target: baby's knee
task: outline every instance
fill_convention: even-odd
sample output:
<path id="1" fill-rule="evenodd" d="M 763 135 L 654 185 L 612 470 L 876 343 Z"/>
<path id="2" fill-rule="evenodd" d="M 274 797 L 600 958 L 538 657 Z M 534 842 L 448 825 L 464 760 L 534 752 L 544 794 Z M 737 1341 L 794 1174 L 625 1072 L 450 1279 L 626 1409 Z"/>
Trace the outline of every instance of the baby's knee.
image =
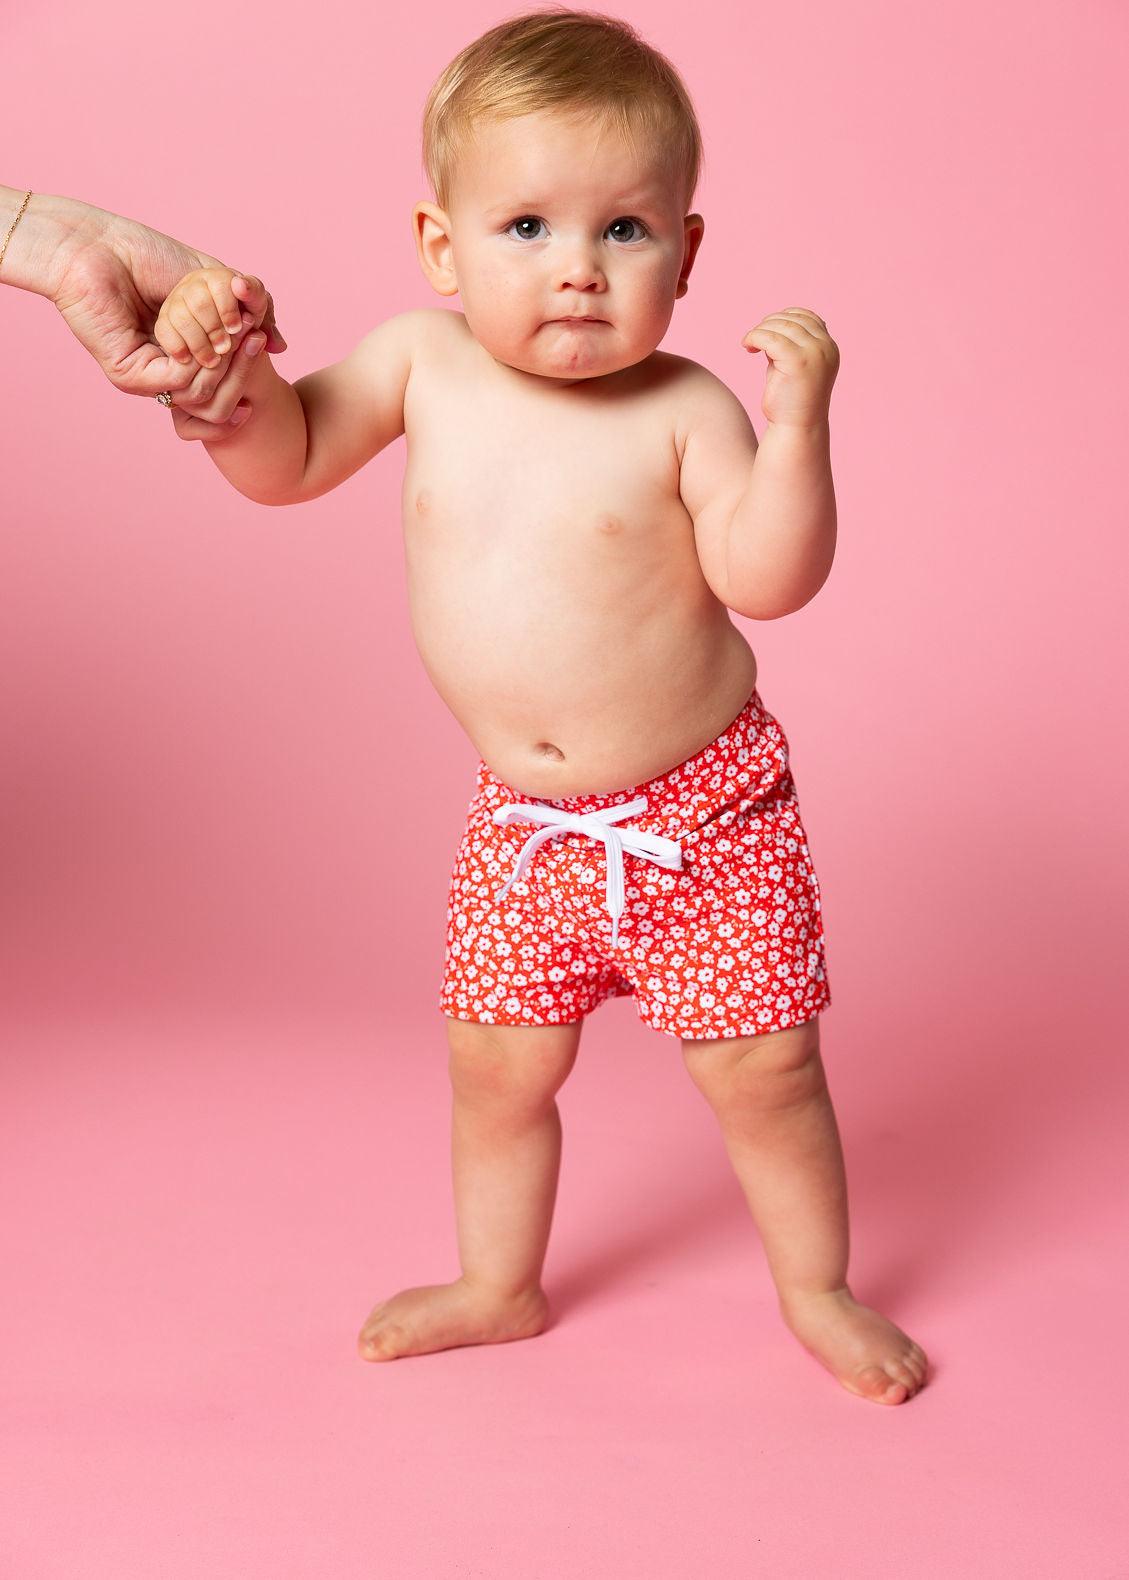
<path id="1" fill-rule="evenodd" d="M 805 1100 L 826 1083 L 820 1050 L 818 1018 L 803 1025 L 771 1033 L 731 1039 L 683 1040 L 683 1054 L 690 1075 L 715 1109 L 727 1110 L 737 1106 L 786 1107 Z"/>
<path id="2" fill-rule="evenodd" d="M 544 1108 L 551 1103 L 573 1067 L 579 1045 L 582 1022 L 548 1027 L 488 1025 L 447 1017 L 450 1080 L 457 1098 L 466 1105 L 513 1112 Z"/>

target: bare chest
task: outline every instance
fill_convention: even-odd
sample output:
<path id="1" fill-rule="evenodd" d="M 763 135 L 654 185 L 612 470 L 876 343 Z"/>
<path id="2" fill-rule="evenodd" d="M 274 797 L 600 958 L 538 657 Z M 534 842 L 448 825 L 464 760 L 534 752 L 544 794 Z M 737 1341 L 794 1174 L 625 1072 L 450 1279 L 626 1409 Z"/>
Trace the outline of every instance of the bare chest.
<path id="1" fill-rule="evenodd" d="M 407 455 L 402 494 L 403 524 L 409 571 L 439 570 L 502 597 L 536 583 L 541 601 L 568 600 L 580 589 L 605 588 L 608 595 L 621 595 L 628 581 L 645 597 L 647 586 L 685 574 L 693 547 L 692 524 L 680 497 L 673 416 L 665 402 L 518 401 L 492 390 L 484 394 L 456 372 L 441 386 L 432 373 L 405 412 Z"/>
<path id="2" fill-rule="evenodd" d="M 433 683 L 482 756 L 506 782 L 535 794 L 568 794 L 586 787 L 635 783 L 688 755 L 707 723 L 734 718 L 755 679 L 755 660 L 700 571 L 691 518 L 680 497 L 678 445 L 680 359 L 660 356 L 635 376 L 628 391 L 570 388 L 564 399 L 494 379 L 454 324 L 439 324 L 438 352 L 413 368 L 405 403 L 406 460 L 402 506 L 409 607 L 418 649 Z"/>

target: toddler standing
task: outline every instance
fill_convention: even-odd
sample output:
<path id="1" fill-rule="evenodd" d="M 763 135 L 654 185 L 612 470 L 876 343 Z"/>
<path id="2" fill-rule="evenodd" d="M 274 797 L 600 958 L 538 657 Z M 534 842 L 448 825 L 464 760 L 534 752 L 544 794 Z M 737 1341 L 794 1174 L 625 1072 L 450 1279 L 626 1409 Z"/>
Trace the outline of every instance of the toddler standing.
<path id="1" fill-rule="evenodd" d="M 599 13 L 553 9 L 508 19 L 465 48 L 434 84 L 424 115 L 424 160 L 436 197 L 412 211 L 418 260 L 433 289 L 463 306 L 403 311 L 366 333 L 345 360 L 290 383 L 278 374 L 241 309 L 250 278 L 220 267 L 190 273 L 166 299 L 154 333 L 163 350 L 201 369 L 171 408 L 179 436 L 198 441 L 234 488 L 264 506 L 303 503 L 337 486 L 403 433 L 407 443 L 403 522 L 412 626 L 427 673 L 479 753 L 476 782 L 451 875 L 440 1007 L 446 1017 L 453 1099 L 453 1164 L 461 1276 L 453 1282 L 403 1290 L 373 1307 L 358 1336 L 361 1355 L 374 1360 L 538 1334 L 549 1318 L 541 1277 L 558 1181 L 562 1127 L 555 1097 L 575 1061 L 585 1016 L 611 995 L 630 994 L 647 1025 L 679 1040 L 689 1075 L 712 1108 L 763 1242 L 785 1323 L 853 1394 L 888 1405 L 912 1398 L 927 1375 L 923 1349 L 849 1290 L 847 1193 L 840 1142 L 820 1052 L 818 1015 L 830 1005 L 818 887 L 781 726 L 759 696 L 755 655 L 729 615 L 777 619 L 812 600 L 830 572 L 837 528 L 829 449 L 829 403 L 840 355 L 820 316 L 798 306 L 767 315 L 741 342 L 767 359 L 760 444 L 741 401 L 705 367 L 659 349 L 703 238 L 704 218 L 689 212 L 702 156 L 696 116 L 677 71 L 626 23 Z"/>

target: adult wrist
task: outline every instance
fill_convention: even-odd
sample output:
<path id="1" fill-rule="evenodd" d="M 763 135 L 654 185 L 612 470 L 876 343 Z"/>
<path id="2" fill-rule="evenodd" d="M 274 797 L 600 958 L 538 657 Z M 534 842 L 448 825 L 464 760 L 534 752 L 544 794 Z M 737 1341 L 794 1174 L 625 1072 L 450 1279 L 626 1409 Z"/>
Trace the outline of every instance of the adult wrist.
<path id="1" fill-rule="evenodd" d="M 53 299 L 66 257 L 97 212 L 80 200 L 33 191 L 9 238 L 0 267 L 0 284 L 5 284 Z M 19 213 L 28 189 L 0 186 L 0 244 Z"/>

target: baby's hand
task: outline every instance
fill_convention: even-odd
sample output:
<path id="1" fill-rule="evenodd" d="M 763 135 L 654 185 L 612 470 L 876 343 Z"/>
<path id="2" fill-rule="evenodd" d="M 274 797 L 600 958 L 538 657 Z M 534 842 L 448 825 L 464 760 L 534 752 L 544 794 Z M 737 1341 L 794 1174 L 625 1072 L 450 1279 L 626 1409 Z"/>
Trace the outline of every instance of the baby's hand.
<path id="1" fill-rule="evenodd" d="M 259 329 L 244 333 L 254 323 L 248 314 L 243 315 L 244 337 L 221 362 L 220 383 L 214 384 L 215 374 L 200 368 L 188 389 L 177 393 L 171 411 L 175 433 L 182 439 L 215 442 L 229 438 L 252 414 L 253 404 L 241 398 L 245 387 L 267 342 L 266 331 Z M 214 387 L 210 391 L 197 391 L 196 385 L 207 378 Z"/>
<path id="2" fill-rule="evenodd" d="M 255 308 L 262 302 L 273 305 L 261 281 L 221 265 L 194 270 L 183 277 L 165 299 L 154 327 L 154 337 L 167 355 L 186 365 L 194 358 L 202 368 L 217 368 L 221 358 L 230 348 L 233 338 L 243 332 L 242 313 L 246 306 L 261 324 L 265 311 L 255 314 Z"/>
<path id="3" fill-rule="evenodd" d="M 749 352 L 764 351 L 769 364 L 762 403 L 766 420 L 781 427 L 816 427 L 826 424 L 832 387 L 839 367 L 839 351 L 821 318 L 809 309 L 793 308 L 769 315 L 743 337 L 741 342 Z"/>
<path id="4" fill-rule="evenodd" d="M 175 393 L 172 410 L 175 431 L 181 438 L 214 441 L 228 437 L 251 413 L 250 405 L 239 398 L 255 363 L 248 352 L 261 350 L 267 338 L 259 328 L 273 302 L 261 281 L 222 265 L 192 271 L 179 282 L 164 301 L 152 333 L 167 355 L 185 364 L 200 364 L 190 386 Z"/>

